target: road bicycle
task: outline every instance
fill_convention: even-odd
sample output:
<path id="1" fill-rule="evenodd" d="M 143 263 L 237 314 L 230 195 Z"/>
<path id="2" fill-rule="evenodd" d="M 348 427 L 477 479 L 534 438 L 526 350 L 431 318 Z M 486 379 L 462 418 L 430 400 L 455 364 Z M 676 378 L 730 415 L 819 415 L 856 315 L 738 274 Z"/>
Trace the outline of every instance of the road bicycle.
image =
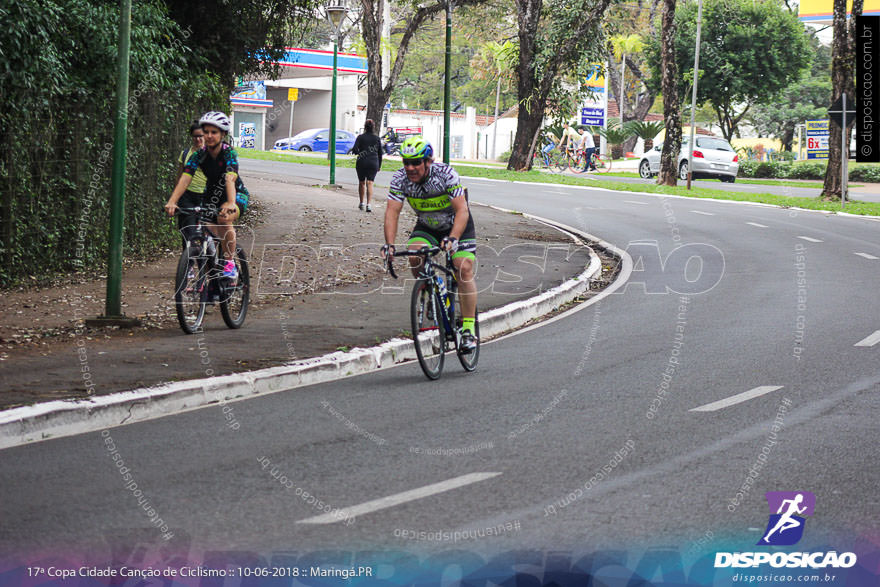
<path id="1" fill-rule="evenodd" d="M 602 155 L 595 149 L 591 155 L 593 172 L 604 173 L 611 170 L 611 159 L 606 155 Z M 567 158 L 568 167 L 571 172 L 578 174 L 585 172 L 585 152 L 579 149 L 574 155 L 569 155 Z"/>
<path id="2" fill-rule="evenodd" d="M 461 347 L 461 337 L 460 330 L 462 325 L 461 304 L 450 251 L 446 251 L 446 262 L 444 266 L 432 261 L 432 257 L 442 251 L 440 247 L 425 246 L 420 249 L 395 252 L 392 257 L 422 257 L 422 264 L 411 296 L 411 316 L 412 334 L 419 365 L 426 376 L 432 380 L 438 379 L 442 372 L 446 353 L 454 349 L 461 364 L 466 371 L 471 372 L 476 368 L 480 352 L 479 331 L 479 320 L 475 319 L 474 332 L 478 345 L 470 352 L 465 352 Z M 397 280 L 391 257 L 386 259 L 387 271 Z"/>
<path id="3" fill-rule="evenodd" d="M 224 260 L 221 255 L 222 241 L 213 235 L 203 222 L 202 215 L 207 209 L 199 207 L 187 208 L 178 208 L 176 214 L 192 215 L 196 222 L 181 254 L 176 273 L 174 298 L 178 321 L 184 333 L 193 334 L 200 329 L 208 303 L 219 302 L 222 317 L 228 328 L 237 329 L 243 325 L 248 308 L 250 284 L 248 263 L 244 251 L 237 246 L 234 260 L 238 271 L 238 277 L 234 282 L 223 276 Z"/>
<path id="4" fill-rule="evenodd" d="M 545 153 L 540 149 L 536 149 L 533 155 L 533 169 L 546 169 L 555 172 L 560 172 L 565 168 L 560 160 L 561 156 L 558 150 L 554 149 L 547 153 Z"/>

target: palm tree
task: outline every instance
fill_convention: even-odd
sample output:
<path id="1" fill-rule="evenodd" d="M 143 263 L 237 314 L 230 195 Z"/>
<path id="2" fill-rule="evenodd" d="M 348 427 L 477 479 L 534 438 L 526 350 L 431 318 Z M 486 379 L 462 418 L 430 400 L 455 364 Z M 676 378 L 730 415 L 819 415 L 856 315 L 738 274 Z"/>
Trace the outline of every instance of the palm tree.
<path id="1" fill-rule="evenodd" d="M 653 139 L 666 127 L 662 121 L 654 121 L 650 122 L 642 121 L 629 121 L 631 133 L 644 140 L 644 148 L 645 152 L 649 151 L 653 146 Z"/>
<path id="2" fill-rule="evenodd" d="M 625 89 L 625 59 L 627 54 L 631 54 L 640 53 L 644 48 L 645 44 L 641 37 L 637 34 L 632 34 L 628 35 L 616 35 L 610 38 L 612 45 L 615 58 L 620 59 L 621 65 L 619 102 L 620 118 L 620 124 L 624 126 L 624 111 L 626 90 Z"/>
<path id="3" fill-rule="evenodd" d="M 623 143 L 634 134 L 631 129 L 631 123 L 625 123 L 622 127 L 615 121 L 609 120 L 606 128 L 598 128 L 598 133 L 605 138 L 609 146 L 611 153 L 611 159 L 618 159 L 623 157 Z"/>
<path id="4" fill-rule="evenodd" d="M 494 77 L 497 81 L 496 86 L 496 99 L 494 117 L 494 128 L 492 144 L 492 159 L 496 159 L 497 124 L 502 81 L 509 85 L 512 78 L 512 73 L 518 60 L 518 47 L 510 41 L 506 41 L 502 44 L 491 41 L 485 43 L 472 61 L 470 65 L 479 64 L 474 68 L 478 73 L 474 77 L 481 79 Z"/>

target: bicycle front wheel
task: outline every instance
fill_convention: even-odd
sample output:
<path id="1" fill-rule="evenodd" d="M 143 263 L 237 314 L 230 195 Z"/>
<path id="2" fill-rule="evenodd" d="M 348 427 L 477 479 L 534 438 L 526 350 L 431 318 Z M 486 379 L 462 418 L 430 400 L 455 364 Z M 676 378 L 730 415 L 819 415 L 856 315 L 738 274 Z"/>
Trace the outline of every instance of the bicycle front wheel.
<path id="1" fill-rule="evenodd" d="M 455 349 L 460 362 L 465 371 L 471 372 L 475 370 L 478 362 L 480 350 L 480 340 L 479 319 L 477 314 L 474 324 L 474 332 L 477 342 L 476 348 L 470 353 L 463 353 L 459 348 Z M 463 323 L 461 309 L 460 296 L 455 309 L 455 320 L 456 328 L 460 330 Z"/>
<path id="2" fill-rule="evenodd" d="M 611 159 L 609 155 L 601 155 L 597 153 L 593 153 L 593 159 L 594 165 L 596 169 L 595 170 L 600 173 L 605 173 L 610 171 L 612 166 Z"/>
<path id="3" fill-rule="evenodd" d="M 221 290 L 221 296 L 220 309 L 223 320 L 229 328 L 236 329 L 241 327 L 245 319 L 249 303 L 249 266 L 244 251 L 238 246 L 236 252 L 235 263 L 238 270 L 238 277 L 234 285 L 224 284 Z"/>
<path id="4" fill-rule="evenodd" d="M 445 357 L 446 334 L 443 320 L 440 314 L 442 310 L 437 297 L 434 293 L 431 281 L 419 279 L 414 286 L 411 303 L 411 312 L 412 334 L 418 361 L 423 372 L 429 379 L 434 380 L 439 378 L 443 368 Z"/>
<path id="5" fill-rule="evenodd" d="M 569 167 L 570 171 L 574 173 L 579 174 L 584 172 L 585 162 L 583 153 L 580 153 L 575 156 L 571 158 L 569 162 Z"/>
<path id="6" fill-rule="evenodd" d="M 182 330 L 187 334 L 193 334 L 200 328 L 205 313 L 207 297 L 207 276 L 204 268 L 205 264 L 201 261 L 197 253 L 186 246 L 182 252 L 178 265 L 176 274 L 174 299 L 177 317 Z"/>
<path id="7" fill-rule="evenodd" d="M 555 172 L 560 173 L 567 168 L 566 160 L 564 154 L 556 153 L 551 156 L 551 164 L 550 169 Z"/>

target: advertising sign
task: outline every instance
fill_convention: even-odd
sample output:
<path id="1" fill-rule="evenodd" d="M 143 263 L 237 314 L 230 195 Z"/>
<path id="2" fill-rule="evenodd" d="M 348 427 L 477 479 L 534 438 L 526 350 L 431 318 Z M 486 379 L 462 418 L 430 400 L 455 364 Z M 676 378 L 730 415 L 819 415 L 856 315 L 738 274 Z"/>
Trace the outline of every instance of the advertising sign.
<path id="1" fill-rule="evenodd" d="M 598 126 L 605 127 L 605 108 L 601 107 L 584 107 L 581 111 L 581 120 L 580 124 L 585 125 Z"/>
<path id="2" fill-rule="evenodd" d="M 256 127 L 255 123 L 239 123 L 239 148 L 246 149 L 255 149 Z"/>
<path id="3" fill-rule="evenodd" d="M 807 159 L 828 159 L 830 124 L 828 120 L 806 120 L 806 133 Z"/>
<path id="4" fill-rule="evenodd" d="M 590 64 L 590 70 L 583 83 L 591 91 L 581 105 L 580 120 L 580 124 L 601 127 L 605 127 L 607 116 L 607 80 L 603 72 L 605 68 L 604 64 L 596 62 Z"/>

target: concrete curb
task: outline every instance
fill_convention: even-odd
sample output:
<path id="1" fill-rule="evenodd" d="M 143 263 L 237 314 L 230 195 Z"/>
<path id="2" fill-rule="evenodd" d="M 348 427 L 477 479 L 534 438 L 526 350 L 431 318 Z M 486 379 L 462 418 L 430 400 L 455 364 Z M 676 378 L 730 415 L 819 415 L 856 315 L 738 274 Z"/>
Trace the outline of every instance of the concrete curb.
<path id="1" fill-rule="evenodd" d="M 412 340 L 393 339 L 376 347 L 334 353 L 281 366 L 243 373 L 168 384 L 80 400 L 54 401 L 0 412 L 0 450 L 47 439 L 84 433 L 165 416 L 214 404 L 224 407 L 226 403 L 366 373 L 416 359 Z M 580 275 L 530 299 L 516 302 L 480 314 L 481 337 L 492 337 L 517 328 L 570 302 L 589 289 L 591 279 L 601 272 L 601 260 L 590 248 L 590 264 Z M 587 236 L 579 230 L 530 215 L 525 215 L 572 235 L 578 240 Z M 227 425 L 234 428 L 238 423 L 228 417 Z"/>

